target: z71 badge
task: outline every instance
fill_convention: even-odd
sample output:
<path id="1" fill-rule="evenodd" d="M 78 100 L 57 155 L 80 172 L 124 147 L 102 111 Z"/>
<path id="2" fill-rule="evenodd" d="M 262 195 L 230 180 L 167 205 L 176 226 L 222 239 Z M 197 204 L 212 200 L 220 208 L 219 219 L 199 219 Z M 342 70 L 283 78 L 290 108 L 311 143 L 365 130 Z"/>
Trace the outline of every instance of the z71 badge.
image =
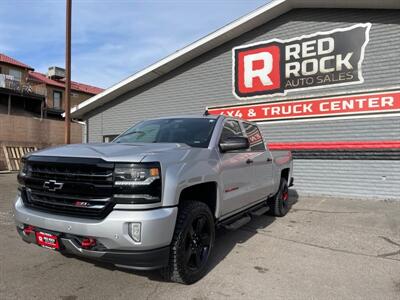
<path id="1" fill-rule="evenodd" d="M 342 85 L 362 83 L 363 79 L 361 67 L 363 61 L 365 48 L 369 40 L 370 23 L 364 23 L 345 28 L 336 29 L 328 32 L 320 32 L 288 40 L 275 39 L 237 47 L 233 49 L 233 94 L 240 99 L 254 98 L 274 94 L 287 94 L 285 92 L 336 85 Z"/>

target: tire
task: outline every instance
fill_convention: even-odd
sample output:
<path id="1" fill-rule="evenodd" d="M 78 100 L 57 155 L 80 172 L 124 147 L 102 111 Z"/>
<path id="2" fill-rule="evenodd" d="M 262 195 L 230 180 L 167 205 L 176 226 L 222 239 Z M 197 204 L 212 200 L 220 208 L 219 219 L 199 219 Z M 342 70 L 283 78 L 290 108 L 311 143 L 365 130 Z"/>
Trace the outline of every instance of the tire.
<path id="1" fill-rule="evenodd" d="M 278 217 L 282 217 L 286 215 L 290 209 L 289 197 L 288 188 L 288 183 L 286 179 L 281 177 L 279 189 L 276 195 L 271 198 L 269 202 L 270 209 L 270 213 L 274 216 Z"/>
<path id="2" fill-rule="evenodd" d="M 168 266 L 161 270 L 162 276 L 167 280 L 180 283 L 191 284 L 199 280 L 206 274 L 210 255 L 214 244 L 215 236 L 215 228 L 213 216 L 208 206 L 202 202 L 194 201 L 185 201 L 179 208 L 177 220 L 171 246 L 169 262 Z"/>

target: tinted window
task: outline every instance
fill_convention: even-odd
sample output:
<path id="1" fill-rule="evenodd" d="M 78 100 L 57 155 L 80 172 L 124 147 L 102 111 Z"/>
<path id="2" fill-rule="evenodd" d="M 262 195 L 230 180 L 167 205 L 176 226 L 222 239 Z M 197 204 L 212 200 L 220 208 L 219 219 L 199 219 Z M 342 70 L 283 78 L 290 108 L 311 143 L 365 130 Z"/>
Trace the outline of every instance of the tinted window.
<path id="1" fill-rule="evenodd" d="M 108 143 L 113 141 L 118 135 L 107 135 L 103 136 L 103 142 Z"/>
<path id="2" fill-rule="evenodd" d="M 253 125 L 249 123 L 243 123 L 244 127 L 250 143 L 250 149 L 253 151 L 263 151 L 265 150 L 265 146 L 263 141 L 262 136 L 257 126 Z"/>
<path id="3" fill-rule="evenodd" d="M 221 136 L 221 139 L 219 140 L 223 141 L 231 137 L 240 137 L 244 136 L 240 126 L 239 123 L 239 122 L 232 120 L 227 120 L 224 125 Z"/>
<path id="4" fill-rule="evenodd" d="M 63 108 L 62 107 L 62 93 L 58 91 L 54 91 L 53 94 L 53 107 L 59 109 Z"/>
<path id="5" fill-rule="evenodd" d="M 163 119 L 144 121 L 132 127 L 112 142 L 119 143 L 133 143 L 137 142 L 142 143 L 184 143 L 190 146 L 195 147 L 207 148 L 209 144 L 216 121 L 215 119 L 199 118 L 175 118 L 173 119 Z"/>

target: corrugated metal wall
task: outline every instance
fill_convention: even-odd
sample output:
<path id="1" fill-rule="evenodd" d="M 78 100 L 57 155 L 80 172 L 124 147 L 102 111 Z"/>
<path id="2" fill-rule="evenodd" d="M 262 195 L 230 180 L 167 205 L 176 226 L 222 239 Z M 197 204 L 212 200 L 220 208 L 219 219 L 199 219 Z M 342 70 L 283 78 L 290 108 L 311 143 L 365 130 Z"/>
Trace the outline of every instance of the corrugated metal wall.
<path id="1" fill-rule="evenodd" d="M 357 23 L 371 22 L 372 26 L 363 64 L 363 75 L 365 80 L 363 84 L 349 86 L 325 88 L 309 91 L 290 93 L 285 97 L 274 98 L 273 100 L 305 96 L 323 96 L 335 94 L 390 88 L 400 85 L 400 11 L 364 10 L 301 9 L 292 11 L 250 32 L 215 49 L 145 86 L 129 93 L 88 114 L 89 142 L 102 142 L 102 136 L 120 133 L 137 121 L 148 118 L 160 116 L 203 113 L 206 106 L 221 105 L 239 102 L 232 96 L 232 66 L 231 49 L 236 46 L 274 38 L 287 39 L 307 34 L 350 26 Z M 352 161 L 318 160 L 299 160 L 295 162 L 296 188 L 300 191 L 306 191 L 331 194 L 350 194 L 350 189 L 344 186 L 344 181 L 351 180 L 354 185 L 354 190 L 361 196 L 374 194 L 383 196 L 400 194 L 399 168 L 398 162 Z M 400 117 L 377 117 L 336 120 L 310 121 L 286 123 L 261 124 L 262 129 L 267 141 L 315 141 L 358 140 L 400 140 Z M 329 186 L 321 181 L 323 176 L 329 177 Z M 386 175 L 386 180 L 376 180 L 381 177 Z M 388 190 L 388 183 L 395 184 Z M 360 173 L 363 177 L 356 178 Z M 388 192 L 381 192 L 384 188 Z"/>
<path id="2" fill-rule="evenodd" d="M 400 161 L 389 161 L 379 160 L 375 161 L 369 160 L 306 160 L 300 159 L 294 161 L 294 166 L 295 188 L 299 194 L 322 194 L 342 196 L 350 196 L 380 199 L 390 199 L 399 198 L 400 188 Z"/>

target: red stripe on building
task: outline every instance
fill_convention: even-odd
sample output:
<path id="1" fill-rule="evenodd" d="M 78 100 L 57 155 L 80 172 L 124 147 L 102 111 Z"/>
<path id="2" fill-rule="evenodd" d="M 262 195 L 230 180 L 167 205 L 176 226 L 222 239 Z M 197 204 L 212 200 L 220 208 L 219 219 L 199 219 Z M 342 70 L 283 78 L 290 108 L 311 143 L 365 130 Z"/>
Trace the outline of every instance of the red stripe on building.
<path id="1" fill-rule="evenodd" d="M 400 112 L 400 91 L 395 91 L 391 92 L 387 92 L 371 93 L 359 95 L 347 95 L 328 98 L 322 98 L 298 100 L 272 101 L 264 103 L 256 103 L 243 105 L 218 107 L 212 107 L 208 108 L 208 113 L 215 115 L 224 115 L 233 117 L 237 117 L 251 121 L 285 121 L 299 119 L 304 119 L 359 115 L 391 113 Z"/>
<path id="2" fill-rule="evenodd" d="M 385 149 L 400 149 L 400 140 L 398 141 L 392 140 L 394 141 L 345 141 L 323 142 L 286 142 L 268 143 L 269 150 L 350 150 Z"/>

